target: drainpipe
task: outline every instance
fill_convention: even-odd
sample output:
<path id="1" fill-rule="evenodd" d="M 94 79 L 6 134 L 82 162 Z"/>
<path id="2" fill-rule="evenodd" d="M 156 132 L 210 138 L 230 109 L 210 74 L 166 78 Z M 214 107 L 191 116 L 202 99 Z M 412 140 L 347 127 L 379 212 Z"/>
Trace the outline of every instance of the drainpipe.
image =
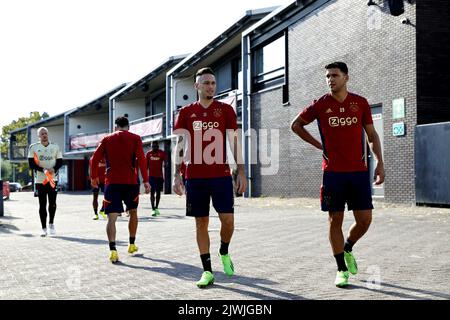
<path id="1" fill-rule="evenodd" d="M 27 147 L 29 148 L 31 144 L 31 128 L 29 125 L 27 128 Z M 31 178 L 32 176 L 32 180 L 33 192 L 35 192 L 35 186 L 34 171 L 32 171 Z M 28 154 L 27 156 L 27 162 L 28 160 Z"/>
<path id="2" fill-rule="evenodd" d="M 173 78 L 170 74 L 169 76 L 166 76 L 166 137 L 169 137 L 171 134 L 172 111 L 172 98 L 173 82 Z"/>
<path id="3" fill-rule="evenodd" d="M 249 36 L 244 36 L 242 39 L 242 63 L 243 85 L 242 115 L 242 120 L 243 132 L 242 137 L 244 149 L 244 158 L 245 166 L 247 169 L 247 176 L 249 181 L 247 190 L 244 195 L 246 197 L 252 197 L 252 187 L 253 181 L 252 182 L 251 160 L 252 162 L 251 153 L 252 153 L 251 146 L 251 136 L 250 132 L 251 126 L 251 119 L 250 96 L 249 92 L 250 88 L 251 71 L 250 69 L 251 55 L 249 47 L 250 41 Z"/>
<path id="4" fill-rule="evenodd" d="M 64 153 L 66 153 L 70 151 L 70 145 L 69 128 L 69 117 L 66 113 L 64 116 Z"/>
<path id="5" fill-rule="evenodd" d="M 113 132 L 114 114 L 114 110 L 115 100 L 113 99 L 109 99 L 109 133 Z"/>

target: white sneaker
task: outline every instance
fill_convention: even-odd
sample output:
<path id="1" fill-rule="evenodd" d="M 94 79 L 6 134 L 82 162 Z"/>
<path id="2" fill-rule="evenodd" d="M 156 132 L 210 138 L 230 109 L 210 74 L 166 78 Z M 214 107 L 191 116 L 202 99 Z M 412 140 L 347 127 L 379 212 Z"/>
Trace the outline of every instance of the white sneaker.
<path id="1" fill-rule="evenodd" d="M 56 232 L 54 224 L 49 224 L 49 234 L 52 235 L 56 235 Z"/>
<path id="2" fill-rule="evenodd" d="M 47 235 L 47 229 L 45 228 L 43 228 L 40 234 L 41 237 L 46 237 Z"/>

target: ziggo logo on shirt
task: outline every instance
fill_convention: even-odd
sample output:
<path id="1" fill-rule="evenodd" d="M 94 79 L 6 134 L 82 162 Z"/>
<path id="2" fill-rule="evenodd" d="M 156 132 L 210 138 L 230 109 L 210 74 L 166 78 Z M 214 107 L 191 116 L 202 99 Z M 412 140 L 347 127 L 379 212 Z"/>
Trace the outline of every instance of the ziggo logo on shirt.
<path id="1" fill-rule="evenodd" d="M 346 126 L 350 126 L 350 125 L 358 123 L 358 118 L 356 117 L 348 117 L 344 118 L 334 117 L 330 117 L 329 120 L 329 124 L 331 127 Z"/>
<path id="2" fill-rule="evenodd" d="M 204 130 L 218 128 L 220 123 L 211 121 L 210 122 L 194 121 L 193 124 L 193 130 L 197 131 L 198 130 Z"/>
<path id="3" fill-rule="evenodd" d="M 39 161 L 48 161 L 53 160 L 53 157 L 51 156 L 43 155 L 39 155 Z"/>

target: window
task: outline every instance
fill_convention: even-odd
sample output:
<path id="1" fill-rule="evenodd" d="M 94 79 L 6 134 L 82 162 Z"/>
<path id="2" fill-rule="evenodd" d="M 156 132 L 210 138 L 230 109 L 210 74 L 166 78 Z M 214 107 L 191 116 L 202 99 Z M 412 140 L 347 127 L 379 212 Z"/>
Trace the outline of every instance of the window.
<path id="1" fill-rule="evenodd" d="M 231 63 L 227 63 L 218 68 L 215 72 L 216 74 L 217 89 L 217 93 L 220 93 L 228 91 L 232 89 L 232 78 Z"/>
<path id="2" fill-rule="evenodd" d="M 166 111 L 166 101 L 165 92 L 152 99 L 152 115 L 156 115 L 161 113 L 165 113 Z"/>
<path id="3" fill-rule="evenodd" d="M 258 91 L 270 87 L 285 84 L 286 62 L 286 37 L 284 33 L 282 35 L 267 43 L 255 49 L 253 58 L 254 63 L 253 84 L 253 91 Z"/>
<path id="4" fill-rule="evenodd" d="M 165 92 L 162 93 L 156 96 L 151 97 L 147 96 L 145 100 L 146 113 L 145 114 L 146 117 L 166 112 L 166 101 Z"/>
<path id="5" fill-rule="evenodd" d="M 241 62 L 240 57 L 233 56 L 231 59 L 229 57 L 227 62 L 223 64 L 216 66 L 212 66 L 216 76 L 217 87 L 216 94 L 224 93 L 238 88 L 239 83 L 238 82 L 238 75 L 241 67 L 239 62 Z M 223 59 L 225 60 L 228 58 L 226 57 Z"/>

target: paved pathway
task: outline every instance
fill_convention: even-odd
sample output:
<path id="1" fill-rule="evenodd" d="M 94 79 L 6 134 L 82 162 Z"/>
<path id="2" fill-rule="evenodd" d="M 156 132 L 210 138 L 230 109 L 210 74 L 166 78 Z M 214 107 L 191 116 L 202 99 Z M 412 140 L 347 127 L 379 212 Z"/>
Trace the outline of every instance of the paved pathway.
<path id="1" fill-rule="evenodd" d="M 105 220 L 91 221 L 91 195 L 87 193 L 62 193 L 58 195 L 58 207 L 55 221 L 57 237 L 39 238 L 38 200 L 29 192 L 11 193 L 11 200 L 5 202 L 5 216 L 0 218 L 0 299 L 102 299 L 201 300 L 214 299 L 239 300 L 364 299 L 450 299 L 450 209 L 399 206 L 375 203 L 374 220 L 368 234 L 353 248 L 360 270 L 359 274 L 351 277 L 351 285 L 346 290 L 334 287 L 335 265 L 327 238 L 327 215 L 319 211 L 319 204 L 317 199 L 240 198 L 236 200 L 236 230 L 230 247 L 237 274 L 229 279 L 222 271 L 219 259 L 215 254 L 219 246 L 219 220 L 214 210 L 210 222 L 212 262 L 216 277 L 215 285 L 205 290 L 197 289 L 194 283 L 199 279 L 202 271 L 195 240 L 195 220 L 184 215 L 184 198 L 163 194 L 160 207 L 161 217 L 150 217 L 149 196 L 142 194 L 137 242 L 139 253 L 134 256 L 127 256 L 127 218 L 123 217 L 118 220 L 118 247 L 121 263 L 113 266 L 108 260 L 109 249 L 105 231 Z M 344 223 L 347 230 L 353 220 L 352 214 L 347 214 Z"/>

